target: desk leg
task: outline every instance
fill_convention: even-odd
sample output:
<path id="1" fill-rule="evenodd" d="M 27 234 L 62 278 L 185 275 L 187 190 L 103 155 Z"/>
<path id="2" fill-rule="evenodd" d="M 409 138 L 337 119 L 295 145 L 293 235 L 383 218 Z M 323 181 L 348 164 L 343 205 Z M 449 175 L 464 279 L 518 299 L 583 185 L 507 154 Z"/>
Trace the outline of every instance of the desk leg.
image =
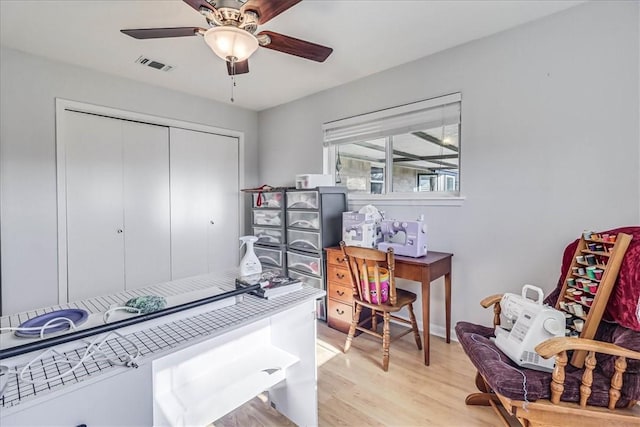
<path id="1" fill-rule="evenodd" d="M 445 304 L 446 326 L 446 343 L 450 343 L 451 319 L 451 273 L 447 273 L 444 278 L 445 282 Z"/>
<path id="2" fill-rule="evenodd" d="M 429 367 L 430 359 L 430 284 L 431 280 L 429 268 L 422 268 L 422 314 L 423 332 L 424 354 L 425 365 Z"/>

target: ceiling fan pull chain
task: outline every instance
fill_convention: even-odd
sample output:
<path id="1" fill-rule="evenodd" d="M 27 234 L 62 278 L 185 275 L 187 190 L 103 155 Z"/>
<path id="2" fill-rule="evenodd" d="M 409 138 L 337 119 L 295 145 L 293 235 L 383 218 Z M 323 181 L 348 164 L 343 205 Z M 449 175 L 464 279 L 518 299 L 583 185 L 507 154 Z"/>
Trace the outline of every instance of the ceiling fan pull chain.
<path id="1" fill-rule="evenodd" d="M 231 79 L 232 83 L 231 90 L 231 97 L 230 99 L 233 104 L 234 101 L 234 87 L 236 86 L 235 79 L 235 67 L 236 61 L 232 59 L 231 62 Z"/>

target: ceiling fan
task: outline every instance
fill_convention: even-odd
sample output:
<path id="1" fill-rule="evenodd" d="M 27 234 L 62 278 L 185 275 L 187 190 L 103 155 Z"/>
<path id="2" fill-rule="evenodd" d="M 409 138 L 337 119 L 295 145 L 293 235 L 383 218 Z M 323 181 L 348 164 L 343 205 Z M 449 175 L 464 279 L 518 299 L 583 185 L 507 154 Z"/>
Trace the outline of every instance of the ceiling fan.
<path id="1" fill-rule="evenodd" d="M 204 16 L 210 28 L 188 27 L 133 29 L 123 29 L 121 32 L 137 39 L 148 39 L 192 36 L 201 35 L 215 54 L 226 61 L 228 73 L 232 76 L 249 72 L 248 58 L 260 47 L 274 50 L 323 63 L 332 52 L 331 48 L 270 31 L 263 31 L 254 35 L 258 27 L 297 4 L 302 0 L 182 0 Z"/>

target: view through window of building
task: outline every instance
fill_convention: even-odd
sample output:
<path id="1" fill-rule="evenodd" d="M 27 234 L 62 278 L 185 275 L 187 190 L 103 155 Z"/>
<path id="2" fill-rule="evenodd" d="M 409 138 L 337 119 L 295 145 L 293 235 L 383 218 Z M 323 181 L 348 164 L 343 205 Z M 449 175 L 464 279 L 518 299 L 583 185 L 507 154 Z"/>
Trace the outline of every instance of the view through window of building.
<path id="1" fill-rule="evenodd" d="M 327 160 L 335 164 L 336 185 L 346 186 L 350 194 L 429 193 L 439 193 L 458 194 L 460 190 L 460 115 L 461 103 L 460 94 L 455 94 L 325 124 L 325 145 L 333 149 L 333 155 Z"/>

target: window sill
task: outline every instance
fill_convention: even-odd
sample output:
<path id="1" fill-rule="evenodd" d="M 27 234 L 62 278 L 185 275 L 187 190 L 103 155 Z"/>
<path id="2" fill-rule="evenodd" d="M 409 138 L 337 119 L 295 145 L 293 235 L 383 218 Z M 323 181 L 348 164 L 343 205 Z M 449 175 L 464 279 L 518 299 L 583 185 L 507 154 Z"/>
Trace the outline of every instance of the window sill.
<path id="1" fill-rule="evenodd" d="M 467 197 L 461 196 L 435 195 L 430 195 L 410 193 L 402 194 L 388 194 L 382 195 L 360 194 L 349 194 L 348 199 L 349 205 L 353 208 L 359 208 L 368 204 L 383 206 L 462 206 Z"/>

